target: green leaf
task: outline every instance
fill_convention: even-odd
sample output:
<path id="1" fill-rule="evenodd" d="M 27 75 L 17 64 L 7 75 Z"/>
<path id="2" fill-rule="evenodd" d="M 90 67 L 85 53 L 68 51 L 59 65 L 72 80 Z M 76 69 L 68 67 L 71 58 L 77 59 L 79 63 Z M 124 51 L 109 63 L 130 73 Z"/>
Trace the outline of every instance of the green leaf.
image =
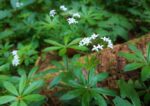
<path id="1" fill-rule="evenodd" d="M 69 36 L 65 36 L 64 39 L 64 44 L 67 45 L 69 41 L 70 37 Z"/>
<path id="2" fill-rule="evenodd" d="M 88 93 L 90 92 L 85 92 L 82 97 L 82 106 L 90 106 L 89 103 L 90 105 L 91 95 Z"/>
<path id="3" fill-rule="evenodd" d="M 14 101 L 16 102 L 12 102 L 10 106 L 18 106 L 19 102 L 18 104 L 18 101 Z"/>
<path id="4" fill-rule="evenodd" d="M 5 18 L 11 16 L 11 11 L 7 10 L 0 10 L 0 20 Z"/>
<path id="5" fill-rule="evenodd" d="M 26 79 L 27 81 L 26 76 L 27 75 L 22 75 L 19 83 L 19 93 L 22 94 L 23 90 L 24 90 L 26 85 Z"/>
<path id="6" fill-rule="evenodd" d="M 96 76 L 96 77 L 98 81 L 102 81 L 106 79 L 109 75 L 107 72 L 103 72 L 97 75 Z"/>
<path id="7" fill-rule="evenodd" d="M 115 105 L 116 106 L 133 106 L 131 103 L 126 100 L 123 99 L 119 97 L 115 97 L 117 98 L 113 99 L 113 101 Z"/>
<path id="8" fill-rule="evenodd" d="M 11 83 L 7 81 L 4 82 L 4 87 L 11 93 L 17 96 L 18 94 L 19 96 L 19 94 L 15 86 Z"/>
<path id="9" fill-rule="evenodd" d="M 148 43 L 146 53 L 146 57 L 148 62 L 150 63 L 150 43 Z"/>
<path id="10" fill-rule="evenodd" d="M 144 68 L 143 66 L 141 73 L 141 77 L 142 81 L 145 81 L 150 78 L 150 66 L 145 66 Z"/>
<path id="11" fill-rule="evenodd" d="M 75 39 L 68 44 L 68 46 L 74 45 L 79 43 L 81 39 L 82 38 L 77 38 Z"/>
<path id="12" fill-rule="evenodd" d="M 42 87 L 43 83 L 43 81 L 41 80 L 33 82 L 24 90 L 23 95 L 25 95 L 29 94 L 38 89 L 41 87 Z"/>
<path id="13" fill-rule="evenodd" d="M 13 30 L 7 29 L 2 32 L 0 32 L 0 40 L 8 38 L 8 37 L 13 36 L 11 35 L 15 32 L 11 31 Z"/>
<path id="14" fill-rule="evenodd" d="M 60 82 L 62 78 L 62 74 L 60 74 L 54 78 L 50 83 L 50 88 L 54 87 L 56 85 Z"/>
<path id="15" fill-rule="evenodd" d="M 104 98 L 100 95 L 94 92 L 95 93 L 92 93 L 93 96 L 95 100 L 98 104 L 100 106 L 107 106 L 107 104 Z"/>
<path id="16" fill-rule="evenodd" d="M 95 74 L 95 69 L 91 69 L 88 73 L 88 82 L 90 85 L 95 82 L 94 79 L 95 77 L 96 79 Z"/>
<path id="17" fill-rule="evenodd" d="M 135 55 L 137 56 L 144 61 L 145 61 L 145 58 L 141 51 L 134 45 L 132 44 L 130 44 L 129 47 L 133 52 L 134 50 Z"/>
<path id="18" fill-rule="evenodd" d="M 23 100 L 31 102 L 40 101 L 44 99 L 44 96 L 43 96 L 39 94 L 33 94 L 29 95 L 25 96 L 24 95 Z"/>
<path id="19" fill-rule="evenodd" d="M 59 56 L 62 56 L 66 54 L 67 50 L 67 48 L 62 48 L 59 52 Z"/>
<path id="20" fill-rule="evenodd" d="M 132 71 L 142 67 L 143 66 L 145 65 L 142 63 L 138 63 L 134 62 L 134 63 L 127 64 L 124 68 L 124 71 Z"/>
<path id="21" fill-rule="evenodd" d="M 28 106 L 24 101 L 20 101 L 19 106 Z"/>
<path id="22" fill-rule="evenodd" d="M 51 46 L 53 47 L 48 47 L 43 50 L 45 52 L 53 51 L 61 49 L 63 47 Z"/>
<path id="23" fill-rule="evenodd" d="M 74 88 L 83 88 L 83 85 L 81 85 L 75 81 L 73 80 L 69 80 L 67 83 L 68 85 Z"/>
<path id="24" fill-rule="evenodd" d="M 134 54 L 122 52 L 119 52 L 118 55 L 125 58 L 129 61 L 143 61 L 139 58 Z"/>
<path id="25" fill-rule="evenodd" d="M 76 50 L 84 51 L 88 51 L 88 48 L 84 46 L 72 45 L 74 46 L 70 46 L 68 47 Z"/>
<path id="26" fill-rule="evenodd" d="M 127 83 L 123 80 L 119 80 L 118 83 L 120 89 L 121 97 L 123 98 L 128 97 L 132 102 L 134 106 L 141 106 L 141 103 L 139 97 L 132 84 L 129 84 Z"/>
<path id="27" fill-rule="evenodd" d="M 14 96 L 6 95 L 4 96 L 0 96 L 0 105 L 2 105 L 16 100 L 16 97 Z"/>
<path id="28" fill-rule="evenodd" d="M 87 82 L 85 78 L 81 69 L 77 69 L 73 71 L 75 76 L 77 77 L 79 81 L 81 81 L 82 84 L 85 84 Z"/>
<path id="29" fill-rule="evenodd" d="M 116 96 L 116 92 L 112 90 L 105 88 L 92 88 L 92 91 L 105 95 Z"/>
<path id="30" fill-rule="evenodd" d="M 32 78 L 38 69 L 38 66 L 34 66 L 36 67 L 32 68 L 28 75 L 29 80 L 31 78 Z"/>
<path id="31" fill-rule="evenodd" d="M 74 89 L 76 90 L 69 91 L 65 94 L 63 96 L 62 95 L 60 99 L 63 100 L 70 100 L 75 98 L 81 95 L 81 93 L 82 93 L 84 92 L 79 89 Z"/>
<path id="32" fill-rule="evenodd" d="M 9 76 L 5 75 L 0 75 L 0 81 L 10 80 L 9 79 L 11 78 Z"/>
<path id="33" fill-rule="evenodd" d="M 62 47 L 63 47 L 65 46 L 55 41 L 51 40 L 44 40 L 45 42 L 55 46 Z"/>

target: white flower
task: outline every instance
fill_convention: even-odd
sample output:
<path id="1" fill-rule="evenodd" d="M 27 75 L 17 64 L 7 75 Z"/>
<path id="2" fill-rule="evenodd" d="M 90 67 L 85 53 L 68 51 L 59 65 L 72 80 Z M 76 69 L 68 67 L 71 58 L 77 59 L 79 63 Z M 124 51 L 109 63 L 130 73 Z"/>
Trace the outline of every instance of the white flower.
<path id="1" fill-rule="evenodd" d="M 73 16 L 74 17 L 80 18 L 80 14 L 78 13 L 74 13 Z"/>
<path id="2" fill-rule="evenodd" d="M 75 24 L 79 22 L 75 20 L 77 19 L 72 18 L 68 18 L 67 20 L 69 24 Z"/>
<path id="3" fill-rule="evenodd" d="M 13 57 L 14 55 L 12 62 L 13 67 L 14 66 L 18 66 L 20 61 L 19 58 L 18 54 L 17 53 L 18 51 L 17 50 L 13 50 L 12 53 Z"/>
<path id="4" fill-rule="evenodd" d="M 103 49 L 103 45 L 98 44 L 97 46 L 95 45 L 93 45 L 92 51 L 94 51 L 98 52 L 98 51 Z"/>
<path id="5" fill-rule="evenodd" d="M 84 45 L 88 46 L 91 42 L 91 39 L 88 37 L 83 38 L 79 43 L 79 46 L 86 46 Z"/>
<path id="6" fill-rule="evenodd" d="M 12 61 L 12 65 L 14 66 L 18 66 L 20 61 L 18 55 L 15 55 Z"/>
<path id="7" fill-rule="evenodd" d="M 109 44 L 108 42 L 108 47 L 111 48 L 113 48 L 113 45 L 111 41 Z"/>
<path id="8" fill-rule="evenodd" d="M 13 56 L 17 55 L 18 50 L 17 52 L 17 50 L 13 50 L 12 53 Z"/>
<path id="9" fill-rule="evenodd" d="M 94 40 L 95 39 L 98 37 L 98 34 L 93 33 L 90 38 Z"/>
<path id="10" fill-rule="evenodd" d="M 108 43 L 107 47 L 112 48 L 113 48 L 113 44 L 111 40 L 112 39 L 106 38 L 108 37 L 104 37 L 100 39 L 104 39 L 102 40 Z"/>
<path id="11" fill-rule="evenodd" d="M 98 44 L 97 47 L 98 49 L 103 50 L 103 45 Z"/>
<path id="12" fill-rule="evenodd" d="M 110 39 L 106 37 L 104 37 L 100 38 L 104 41 L 109 42 L 110 40 Z"/>
<path id="13" fill-rule="evenodd" d="M 67 11 L 68 9 L 63 5 L 61 5 L 60 8 L 62 11 Z"/>
<path id="14" fill-rule="evenodd" d="M 49 13 L 50 16 L 53 17 L 56 15 L 56 10 L 51 10 Z"/>
<path id="15" fill-rule="evenodd" d="M 24 4 L 20 2 L 16 2 L 16 7 L 18 8 L 22 6 Z"/>

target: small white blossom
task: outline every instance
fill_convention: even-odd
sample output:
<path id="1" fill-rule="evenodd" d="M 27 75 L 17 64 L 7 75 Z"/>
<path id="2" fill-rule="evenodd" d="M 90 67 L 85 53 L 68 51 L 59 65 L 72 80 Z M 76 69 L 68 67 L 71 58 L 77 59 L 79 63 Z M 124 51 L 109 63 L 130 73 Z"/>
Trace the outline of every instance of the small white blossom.
<path id="1" fill-rule="evenodd" d="M 61 5 L 60 8 L 62 11 L 67 11 L 68 9 L 63 5 Z"/>
<path id="2" fill-rule="evenodd" d="M 98 49 L 103 50 L 103 45 L 98 44 L 97 47 Z"/>
<path id="3" fill-rule="evenodd" d="M 18 8 L 24 5 L 22 4 L 24 3 L 19 2 L 16 2 L 16 7 Z"/>
<path id="4" fill-rule="evenodd" d="M 107 47 L 112 48 L 113 48 L 113 44 L 111 40 L 112 39 L 106 38 L 108 37 L 104 37 L 100 39 L 104 39 L 102 40 L 108 43 Z"/>
<path id="5" fill-rule="evenodd" d="M 93 45 L 92 51 L 94 51 L 98 52 L 98 51 L 103 49 L 103 45 L 98 44 L 97 46 L 95 45 Z"/>
<path id="6" fill-rule="evenodd" d="M 20 61 L 18 56 L 17 55 L 15 56 L 14 57 L 12 61 L 12 65 L 14 66 L 18 66 Z"/>
<path id="7" fill-rule="evenodd" d="M 17 50 L 13 50 L 12 53 L 13 56 L 17 55 L 18 50 L 17 52 Z"/>
<path id="8" fill-rule="evenodd" d="M 100 38 L 104 41 L 109 42 L 110 40 L 110 39 L 106 37 L 104 37 Z"/>
<path id="9" fill-rule="evenodd" d="M 19 58 L 18 54 L 17 53 L 18 51 L 17 50 L 13 50 L 12 53 L 13 57 L 12 64 L 14 66 L 18 66 L 20 61 Z"/>
<path id="10" fill-rule="evenodd" d="M 53 17 L 56 15 L 56 10 L 50 10 L 49 14 L 52 18 Z"/>
<path id="11" fill-rule="evenodd" d="M 69 24 L 75 24 L 79 22 L 75 20 L 77 19 L 72 18 L 68 18 L 67 20 Z"/>
<path id="12" fill-rule="evenodd" d="M 86 46 L 84 45 L 88 46 L 91 42 L 91 39 L 88 37 L 83 38 L 79 43 L 79 46 Z"/>
<path id="13" fill-rule="evenodd" d="M 93 33 L 90 38 L 94 40 L 95 39 L 98 37 L 98 34 Z"/>
<path id="14" fill-rule="evenodd" d="M 74 13 L 73 16 L 74 17 L 80 18 L 80 14 L 78 13 Z"/>
<path id="15" fill-rule="evenodd" d="M 108 47 L 111 48 L 113 48 L 113 44 L 112 43 L 108 43 Z"/>

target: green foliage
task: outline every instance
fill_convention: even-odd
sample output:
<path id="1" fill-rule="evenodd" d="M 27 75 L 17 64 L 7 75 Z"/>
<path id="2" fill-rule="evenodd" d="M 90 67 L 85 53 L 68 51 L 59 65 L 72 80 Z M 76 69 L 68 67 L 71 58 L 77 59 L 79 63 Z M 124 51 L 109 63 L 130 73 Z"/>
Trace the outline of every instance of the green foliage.
<path id="1" fill-rule="evenodd" d="M 56 61 L 52 61 L 52 64 L 57 68 L 55 68 L 50 71 L 56 72 L 60 73 L 51 81 L 50 86 L 51 87 L 53 87 L 57 85 L 61 80 L 65 80 L 65 81 L 73 77 L 72 72 L 74 69 L 74 67 L 78 68 L 82 67 L 82 64 L 79 62 L 78 62 L 80 55 L 76 55 L 71 59 L 70 60 L 67 56 L 63 56 L 63 61 L 60 62 Z"/>
<path id="2" fill-rule="evenodd" d="M 149 83 L 150 73 L 150 43 L 147 46 L 145 55 L 133 45 L 128 46 L 132 51 L 132 53 L 121 53 L 118 55 L 125 57 L 130 63 L 124 67 L 124 71 L 131 71 L 141 68 L 141 78 L 134 81 L 129 80 L 128 83 L 120 79 L 118 83 L 120 90 L 120 95 L 118 95 L 113 91 L 98 85 L 99 82 L 103 81 L 108 77 L 108 73 L 96 73 L 94 69 L 98 65 L 97 57 L 85 58 L 83 63 L 79 62 L 80 54 L 84 54 L 87 49 L 86 47 L 80 47 L 79 42 L 81 38 L 90 36 L 93 33 L 100 33 L 99 37 L 106 36 L 111 38 L 114 42 L 121 38 L 123 41 L 128 39 L 130 34 L 132 35 L 136 34 L 140 35 L 149 32 L 150 28 L 150 0 L 77 0 L 79 1 L 71 0 L 62 1 L 64 0 L 0 0 L 0 84 L 0 105 L 21 106 L 42 106 L 45 102 L 49 102 L 49 93 L 47 97 L 48 101 L 44 100 L 45 97 L 39 94 L 43 87 L 45 91 L 49 85 L 50 88 L 59 87 L 63 90 L 61 93 L 61 97 L 58 95 L 64 104 L 67 106 L 67 102 L 70 105 L 80 106 L 93 106 L 97 105 L 102 106 L 107 106 L 107 104 L 118 106 L 135 106 L 148 105 L 150 98 L 149 90 L 150 91 Z M 45 52 L 50 52 L 52 51 L 57 51 L 53 53 L 57 53 L 62 57 L 60 61 L 53 61 L 52 63 L 55 67 L 54 69 L 38 71 L 38 67 L 34 66 L 39 55 L 44 55 Z M 17 49 L 20 62 L 16 67 L 12 65 L 13 56 L 11 52 Z M 56 73 L 57 75 L 48 85 L 43 81 L 50 73 Z M 74 17 L 77 22 L 76 24 L 69 24 L 67 19 L 73 17 L 73 13 L 79 13 L 80 17 Z M 68 57 L 69 50 L 74 50 L 79 54 L 72 57 Z M 49 14 L 50 10 L 56 10 L 56 14 L 53 18 Z M 68 11 L 62 11 L 60 8 L 61 4 L 67 7 Z M 116 96 L 113 100 L 113 102 L 106 96 Z M 93 45 L 100 41 L 97 38 Z M 21 77 L 17 77 L 19 73 Z M 93 46 L 90 44 L 89 48 Z M 76 105 L 75 102 L 80 103 Z"/>
<path id="3" fill-rule="evenodd" d="M 10 50 L 13 46 L 13 45 L 7 42 L 8 43 L 6 43 L 2 45 L 0 45 L 0 72 L 4 72 L 4 73 L 8 71 L 9 71 L 9 70 L 11 66 L 11 61 L 12 59 L 10 53 L 11 53 Z"/>
<path id="4" fill-rule="evenodd" d="M 55 41 L 51 40 L 46 40 L 44 41 L 54 46 L 49 47 L 44 49 L 45 52 L 50 51 L 59 50 L 59 55 L 62 56 L 66 54 L 68 49 L 71 48 L 69 49 L 81 50 L 79 51 L 84 51 L 89 50 L 85 47 L 79 47 L 78 44 L 81 39 L 79 38 L 75 39 L 71 41 L 70 40 L 69 38 L 71 37 L 65 36 L 63 42 L 64 40 L 63 44 L 61 44 Z"/>
<path id="5" fill-rule="evenodd" d="M 65 85 L 69 87 L 72 90 L 70 90 L 59 99 L 64 100 L 69 100 L 77 98 L 80 100 L 82 106 L 90 106 L 90 103 L 93 98 L 96 101 L 97 105 L 102 106 L 107 106 L 107 103 L 105 99 L 104 100 L 104 95 L 115 96 L 116 94 L 115 92 L 106 88 L 99 87 L 98 88 L 96 84 L 100 81 L 100 82 L 107 78 L 108 77 L 108 73 L 105 73 L 95 74 L 95 70 L 93 69 L 87 72 L 85 72 L 79 69 L 77 69 L 73 71 L 74 76 L 75 74 L 75 79 L 70 80 L 65 83 Z"/>
<path id="6" fill-rule="evenodd" d="M 9 1 L 1 0 L 0 11 L 0 21 L 1 19 L 0 26 L 1 30 L 0 37 L 1 40 L 20 40 L 18 41 L 26 40 L 28 43 L 32 39 L 38 41 L 43 46 L 43 39 L 46 39 L 50 37 L 53 39 L 62 40 L 65 35 L 70 35 L 75 38 L 86 36 L 94 32 L 100 33 L 102 37 L 103 36 L 109 36 L 115 41 L 119 37 L 123 38 L 123 39 L 127 40 L 128 36 L 128 32 L 132 30 L 136 31 L 136 25 L 140 23 L 140 28 L 142 33 L 148 32 L 148 28 L 150 20 L 149 15 L 150 11 L 149 6 L 149 1 L 147 0 L 142 1 L 128 0 L 106 1 L 99 0 L 93 1 L 89 0 L 73 1 L 65 1 L 65 3 L 60 0 L 59 1 L 51 0 L 53 1 L 45 0 L 47 1 L 41 0 L 23 0 L 19 1 L 20 5 L 18 7 L 18 0 L 11 0 Z M 67 18 L 72 16 L 72 14 L 78 12 L 81 16 L 77 25 L 68 25 Z M 55 9 L 57 13 L 54 18 L 49 16 L 49 10 L 53 10 L 51 9 Z M 69 9 L 65 12 L 59 10 L 59 6 L 63 4 Z M 139 20 L 138 22 L 135 20 Z"/>
<path id="7" fill-rule="evenodd" d="M 21 63 L 24 64 L 26 66 L 33 64 L 34 64 L 38 57 L 38 52 L 36 51 L 37 45 L 33 43 L 30 44 L 24 45 L 20 43 L 19 45 L 18 43 L 18 54 L 21 60 L 20 64 Z"/>
<path id="8" fill-rule="evenodd" d="M 43 83 L 43 81 L 39 80 L 40 81 L 28 82 L 27 81 L 27 77 L 24 75 L 22 75 L 19 80 L 20 80 L 18 84 L 19 85 L 16 85 L 10 82 L 6 81 L 4 81 L 3 86 L 4 84 L 4 88 L 8 91 L 8 94 L 3 96 L 0 96 L 0 103 L 1 105 L 9 103 L 12 105 L 10 106 L 26 106 L 30 103 L 36 102 L 40 101 L 44 99 L 44 96 L 41 95 L 36 92 L 35 91 L 41 87 L 42 87 Z"/>
<path id="9" fill-rule="evenodd" d="M 144 54 L 138 49 L 137 48 L 135 45 L 129 45 L 129 48 L 134 52 L 132 53 L 127 53 L 121 52 L 120 51 L 119 56 L 121 56 L 125 58 L 129 61 L 130 61 L 132 62 L 128 64 L 124 67 L 124 71 L 130 71 L 135 70 L 141 68 L 142 68 L 141 73 L 141 79 L 144 81 L 149 79 L 150 77 L 150 70 L 149 72 L 150 66 L 150 57 L 149 59 L 150 55 L 150 42 L 148 45 L 147 43 L 146 56 L 144 56 Z"/>
<path id="10" fill-rule="evenodd" d="M 123 80 L 119 80 L 118 83 L 120 90 L 120 94 L 122 98 L 126 98 L 130 99 L 133 105 L 134 106 L 141 106 L 140 100 L 138 94 L 134 88 L 134 86 L 132 84 L 128 83 L 127 83 Z M 120 100 L 123 102 L 130 104 L 132 106 L 130 103 L 124 100 Z M 116 99 L 118 99 L 117 97 L 114 101 L 118 102 L 118 100 Z"/>

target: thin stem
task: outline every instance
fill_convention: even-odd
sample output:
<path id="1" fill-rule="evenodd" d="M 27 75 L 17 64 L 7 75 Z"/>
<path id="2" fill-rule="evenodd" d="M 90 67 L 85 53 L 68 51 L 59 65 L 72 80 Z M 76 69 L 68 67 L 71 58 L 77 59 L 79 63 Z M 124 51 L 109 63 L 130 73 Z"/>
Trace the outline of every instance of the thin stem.
<path id="1" fill-rule="evenodd" d="M 66 70 L 69 71 L 69 65 L 68 56 L 66 56 Z"/>

